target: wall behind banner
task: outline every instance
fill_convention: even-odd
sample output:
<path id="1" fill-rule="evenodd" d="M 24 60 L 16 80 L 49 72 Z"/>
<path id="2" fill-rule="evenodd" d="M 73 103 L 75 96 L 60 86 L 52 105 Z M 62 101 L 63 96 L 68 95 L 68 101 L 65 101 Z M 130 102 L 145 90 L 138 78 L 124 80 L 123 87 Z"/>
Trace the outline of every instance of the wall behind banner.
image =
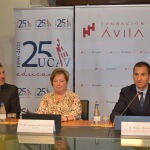
<path id="1" fill-rule="evenodd" d="M 88 79 L 83 77 L 89 77 L 91 76 L 91 72 L 85 72 L 85 74 L 81 74 L 81 77 L 77 72 L 76 77 L 76 79 L 79 79 L 76 84 L 76 91 L 81 97 L 81 99 L 89 99 L 90 101 L 90 116 L 92 116 L 93 112 L 93 104 L 95 100 L 100 100 L 104 106 L 103 108 L 109 108 L 104 111 L 106 111 L 110 112 L 117 99 L 119 94 L 120 88 L 127 85 L 128 84 L 132 83 L 132 68 L 135 62 L 142 59 L 149 62 L 150 58 L 149 53 L 149 46 L 150 48 L 149 41 L 148 41 L 144 39 L 145 42 L 143 47 L 138 47 L 138 51 L 137 52 L 135 48 L 134 53 L 125 49 L 122 52 L 121 56 L 123 55 L 126 57 L 119 57 L 126 61 L 122 62 L 123 63 L 118 63 L 117 60 L 111 62 L 110 60 L 109 65 L 111 66 L 106 67 L 106 65 L 108 61 L 108 57 L 107 56 L 105 60 L 101 59 L 101 60 L 96 56 L 100 55 L 98 53 L 102 51 L 100 50 L 94 49 L 90 55 L 87 56 L 83 51 L 83 54 L 79 54 L 81 51 L 80 52 L 80 45 L 79 47 L 78 54 L 80 55 L 76 61 L 78 63 L 76 67 L 78 69 L 75 71 L 82 71 L 78 68 L 82 68 L 86 64 L 92 65 L 91 64 L 89 60 L 92 58 L 95 61 L 97 61 L 94 65 L 95 70 L 91 70 L 96 73 L 96 78 L 94 79 L 99 79 L 99 77 L 103 77 L 101 80 L 100 84 L 95 83 L 90 85 L 91 92 L 93 92 L 91 95 L 90 91 L 88 96 L 87 94 L 88 92 L 85 87 L 83 91 L 83 85 L 87 85 L 85 83 L 83 84 L 79 84 L 84 80 Z M 0 9 L 0 60 L 4 65 L 6 69 L 7 81 L 10 83 L 15 83 L 14 76 L 15 78 L 14 60 L 15 56 L 14 39 L 15 35 L 14 30 L 14 21 L 13 8 L 29 8 L 29 0 L 5 0 L 1 2 Z M 123 83 L 119 84 L 115 82 L 118 80 L 118 79 L 115 72 L 116 66 L 120 68 L 120 69 L 124 68 L 125 70 L 124 69 L 125 74 L 124 75 L 119 77 L 119 78 Z M 109 46 L 109 48 L 106 52 L 109 57 L 116 54 L 120 55 L 120 49 L 115 50 L 115 49 L 111 51 Z M 91 25 L 91 21 L 83 25 L 82 27 L 83 24 L 78 26 L 81 30 L 79 31 L 82 31 L 83 27 L 87 27 L 87 24 Z M 108 78 L 110 82 L 105 88 L 102 87 L 105 80 L 106 82 Z M 86 56 L 88 59 L 88 63 L 82 59 L 82 55 Z M 130 61 L 128 56 L 133 56 L 131 55 L 135 55 L 139 58 L 132 57 Z M 107 69 L 107 72 L 112 72 L 111 74 L 107 74 L 107 76 L 106 77 L 104 73 Z M 86 47 L 81 47 L 84 51 L 86 49 L 89 54 L 88 48 Z M 110 78 L 112 74 L 114 74 L 115 80 L 111 78 Z M 149 17 L 149 12 L 147 13 L 146 11 L 145 15 L 148 15 L 148 19 Z M 134 44 L 129 42 L 130 43 L 129 46 L 134 46 Z M 147 34 L 149 34 L 149 32 L 148 31 L 144 29 Z M 95 96 L 95 92 L 99 94 L 98 96 Z M 100 63 L 100 68 L 96 65 Z M 95 39 L 96 34 L 92 35 Z M 97 14 L 91 18 L 94 19 Z M 98 45 L 96 43 L 95 47 L 96 49 Z M 83 64 L 78 67 L 79 63 Z M 149 28 L 149 24 L 145 27 Z M 115 32 L 116 36 L 119 32 Z M 89 42 L 89 46 L 91 43 L 88 41 L 85 45 Z M 91 82 L 91 78 L 87 80 Z M 82 19 L 80 19 L 80 24 L 82 21 Z M 124 46 L 127 47 L 128 43 Z M 96 41 L 92 41 L 93 44 Z M 144 47 L 148 47 L 145 50 Z M 99 91 L 103 92 L 100 94 Z M 136 15 L 136 17 L 141 15 Z M 129 62 L 125 62 L 128 60 L 129 60 Z M 145 16 L 143 17 L 141 18 L 145 18 Z M 145 20 L 149 21 L 149 19 Z M 96 57 L 92 57 L 95 55 Z M 101 73 L 99 72 L 101 69 Z M 105 15 L 101 16 L 104 17 Z M 120 45 L 120 41 L 119 44 L 117 45 Z M 149 36 L 148 39 L 150 39 Z M 88 14 L 90 17 L 89 13 Z M 85 18 L 88 16 L 84 17 Z M 139 54 L 141 55 L 136 55 Z M 123 65 L 122 67 L 120 66 Z M 116 88 L 111 88 L 114 87 Z"/>

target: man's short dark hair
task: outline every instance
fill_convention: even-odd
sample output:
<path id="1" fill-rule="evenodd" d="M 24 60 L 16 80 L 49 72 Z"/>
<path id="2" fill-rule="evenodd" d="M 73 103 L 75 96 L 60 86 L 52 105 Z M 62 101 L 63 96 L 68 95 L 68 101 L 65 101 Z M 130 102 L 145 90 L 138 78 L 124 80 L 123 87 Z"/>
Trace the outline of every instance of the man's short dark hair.
<path id="1" fill-rule="evenodd" d="M 149 75 L 150 73 L 150 65 L 146 62 L 142 61 L 137 63 L 134 65 L 133 72 L 135 69 L 135 67 L 143 67 L 143 66 L 147 67 L 148 73 Z"/>

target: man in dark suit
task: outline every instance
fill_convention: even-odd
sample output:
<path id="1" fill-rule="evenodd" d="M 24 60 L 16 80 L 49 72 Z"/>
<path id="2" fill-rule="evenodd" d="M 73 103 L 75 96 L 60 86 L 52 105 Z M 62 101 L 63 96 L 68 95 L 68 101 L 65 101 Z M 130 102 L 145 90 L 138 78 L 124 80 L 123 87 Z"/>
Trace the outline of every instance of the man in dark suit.
<path id="1" fill-rule="evenodd" d="M 137 116 L 150 116 L 150 86 L 149 82 L 150 78 L 150 66 L 148 63 L 144 62 L 139 62 L 137 63 L 136 63 L 133 69 L 133 76 L 134 84 L 131 85 L 123 88 L 121 90 L 119 99 L 115 106 L 110 115 L 110 121 L 113 122 L 116 115 L 120 115 Z"/>
<path id="2" fill-rule="evenodd" d="M 4 68 L 2 64 L 0 64 L 0 102 L 4 102 L 5 107 L 7 115 L 9 113 L 16 113 L 16 117 L 19 118 L 21 107 L 20 109 L 20 104 L 18 92 L 18 88 L 14 85 L 13 85 L 6 83 L 5 82 L 5 72 Z"/>

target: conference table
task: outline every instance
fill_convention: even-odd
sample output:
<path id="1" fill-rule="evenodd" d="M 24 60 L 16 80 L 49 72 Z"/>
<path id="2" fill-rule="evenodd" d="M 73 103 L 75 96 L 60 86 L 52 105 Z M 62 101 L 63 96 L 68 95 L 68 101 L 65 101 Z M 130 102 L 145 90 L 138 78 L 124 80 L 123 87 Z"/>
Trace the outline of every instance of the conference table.
<path id="1" fill-rule="evenodd" d="M 63 122 L 61 124 L 61 129 L 60 131 L 50 135 L 45 135 L 39 134 L 41 135 L 33 134 L 17 134 L 17 128 L 18 120 L 16 119 L 8 119 L 4 122 L 0 122 L 0 150 L 55 150 L 53 149 L 62 150 L 150 150 L 150 138 L 127 138 L 121 137 L 120 132 L 121 131 L 116 131 L 111 123 L 101 123 L 98 125 L 94 125 L 92 121 L 86 120 L 82 120 Z"/>

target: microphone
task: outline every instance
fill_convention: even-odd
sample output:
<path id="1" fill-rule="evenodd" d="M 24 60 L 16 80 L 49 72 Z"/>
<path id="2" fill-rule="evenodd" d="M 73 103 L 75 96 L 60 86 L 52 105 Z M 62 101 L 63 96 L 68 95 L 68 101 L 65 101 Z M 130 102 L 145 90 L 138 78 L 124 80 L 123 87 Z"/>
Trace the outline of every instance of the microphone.
<path id="1" fill-rule="evenodd" d="M 133 102 L 140 93 L 141 92 L 137 92 L 137 93 L 133 98 L 128 104 L 125 108 L 120 115 L 121 117 L 123 115 Z"/>

